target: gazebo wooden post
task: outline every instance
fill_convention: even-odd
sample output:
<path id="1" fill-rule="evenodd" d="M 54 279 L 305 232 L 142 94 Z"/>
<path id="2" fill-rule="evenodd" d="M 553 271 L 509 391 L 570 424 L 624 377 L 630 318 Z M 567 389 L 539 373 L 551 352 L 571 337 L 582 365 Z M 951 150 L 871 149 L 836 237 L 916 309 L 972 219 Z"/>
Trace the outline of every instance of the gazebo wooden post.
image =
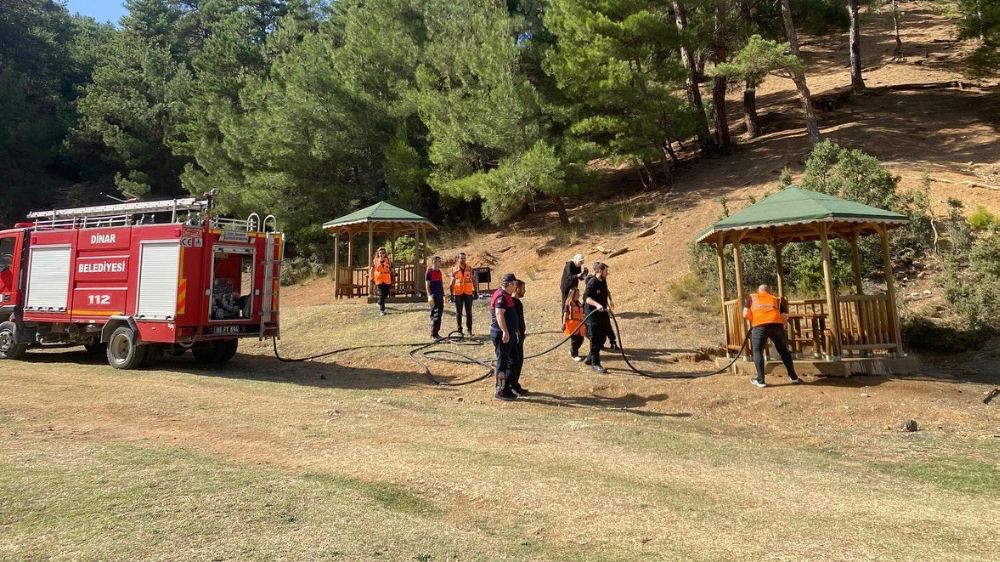
<path id="1" fill-rule="evenodd" d="M 334 284 L 335 299 L 340 298 L 340 282 L 339 259 L 339 245 L 340 237 L 339 232 L 334 232 L 335 246 L 335 255 Z"/>
<path id="2" fill-rule="evenodd" d="M 779 298 L 784 297 L 784 276 L 782 256 L 783 245 L 776 243 L 772 235 L 771 243 L 770 244 L 775 253 L 776 267 L 776 274 L 777 290 Z"/>
<path id="3" fill-rule="evenodd" d="M 368 235 L 369 239 L 368 252 L 368 258 L 367 267 L 369 271 L 373 261 L 374 256 L 373 237 L 374 239 L 373 225 L 371 221 L 368 221 Z M 372 276 L 368 274 L 368 296 L 370 300 L 374 295 L 374 286 Z"/>
<path id="4" fill-rule="evenodd" d="M 852 260 L 852 269 L 856 292 L 857 295 L 863 295 L 863 287 L 862 283 L 860 259 L 858 247 L 858 236 L 857 232 L 853 232 L 850 237 Z"/>
<path id="5" fill-rule="evenodd" d="M 887 290 L 890 312 L 890 319 L 893 325 L 893 332 L 896 342 L 896 353 L 901 354 L 903 353 L 900 324 L 898 314 L 894 284 L 894 275 L 892 266 L 886 229 L 883 225 L 877 225 L 876 228 L 880 238 Z"/>
<path id="6" fill-rule="evenodd" d="M 737 234 L 734 239 L 734 261 L 736 282 L 737 300 L 735 308 L 738 312 L 739 317 L 738 324 L 738 335 L 741 343 L 745 337 L 747 328 L 746 323 L 742 317 L 742 308 L 745 296 L 742 267 L 741 241 L 743 236 L 742 234 Z M 749 358 L 750 350 L 748 346 L 746 354 Z"/>
<path id="7" fill-rule="evenodd" d="M 836 296 L 833 285 L 831 258 L 828 240 L 829 225 L 825 223 L 820 223 L 820 235 L 823 271 L 828 313 L 832 335 L 831 349 L 827 350 L 829 358 L 839 359 L 841 355 L 841 334 L 839 312 Z"/>
<path id="8" fill-rule="evenodd" d="M 420 225 L 417 225 L 414 230 L 414 244 L 412 260 L 413 260 L 414 277 L 413 284 L 414 298 L 422 292 L 421 282 L 422 278 L 420 274 L 420 242 L 421 238 L 420 233 L 421 229 Z"/>
<path id="9" fill-rule="evenodd" d="M 719 275 L 719 281 L 721 297 L 721 306 L 725 336 L 725 351 L 727 359 L 730 357 L 729 346 L 729 336 L 731 332 L 731 328 L 729 324 L 729 319 L 726 307 L 727 295 L 726 273 L 724 253 L 725 241 L 725 234 L 720 232 L 717 238 L 717 263 Z"/>
<path id="10" fill-rule="evenodd" d="M 355 233 L 348 226 L 348 260 L 347 264 L 348 272 L 347 271 L 350 288 L 349 298 L 354 298 L 354 287 L 355 283 L 354 276 L 354 251 L 353 253 Z"/>

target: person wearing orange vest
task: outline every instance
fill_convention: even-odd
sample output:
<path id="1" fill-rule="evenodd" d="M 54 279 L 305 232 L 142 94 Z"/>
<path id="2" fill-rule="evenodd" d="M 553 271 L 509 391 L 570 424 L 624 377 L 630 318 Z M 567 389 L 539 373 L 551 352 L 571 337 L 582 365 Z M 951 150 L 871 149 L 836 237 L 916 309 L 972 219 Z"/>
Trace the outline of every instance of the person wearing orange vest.
<path id="1" fill-rule="evenodd" d="M 388 257 L 384 246 L 377 249 L 377 255 L 373 260 L 370 270 L 370 276 L 378 291 L 378 304 L 380 317 L 385 315 L 385 302 L 391 291 L 393 266 L 392 262 Z"/>
<path id="2" fill-rule="evenodd" d="M 787 301 L 772 294 L 769 286 L 764 284 L 759 286 L 757 292 L 747 296 L 744 302 L 743 315 L 751 324 L 752 328 L 750 336 L 753 356 L 757 374 L 750 383 L 759 388 L 767 387 L 764 381 L 764 350 L 769 340 L 773 343 L 785 366 L 792 383 L 797 384 L 802 382 L 795 372 L 792 357 L 787 347 L 784 324 L 787 318 Z"/>
<path id="3" fill-rule="evenodd" d="M 586 332 L 586 327 L 583 322 L 584 316 L 582 303 L 580 301 L 580 292 L 578 288 L 574 287 L 569 289 L 564 307 L 562 320 L 563 334 L 570 337 L 571 346 L 570 353 L 570 357 L 575 361 L 582 361 L 583 358 L 579 355 L 579 350 L 583 343 Z"/>
<path id="4" fill-rule="evenodd" d="M 458 263 L 453 267 L 450 294 L 456 306 L 457 331 L 460 335 L 464 335 L 462 322 L 463 314 L 463 307 L 465 310 L 466 323 L 468 330 L 468 334 L 472 336 L 472 306 L 474 301 L 478 296 L 473 277 L 473 268 L 467 264 L 467 255 L 463 252 L 458 255 Z"/>

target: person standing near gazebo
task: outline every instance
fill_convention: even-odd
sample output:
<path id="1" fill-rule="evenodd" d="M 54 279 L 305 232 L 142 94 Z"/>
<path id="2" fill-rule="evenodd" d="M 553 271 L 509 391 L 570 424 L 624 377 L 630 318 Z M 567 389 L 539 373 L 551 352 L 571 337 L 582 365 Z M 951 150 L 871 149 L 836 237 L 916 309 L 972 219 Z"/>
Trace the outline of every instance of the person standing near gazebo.
<path id="1" fill-rule="evenodd" d="M 788 306 L 785 299 L 772 295 L 769 285 L 763 284 L 758 287 L 758 292 L 747 295 L 744 303 L 743 316 L 751 323 L 752 329 L 750 334 L 753 357 L 757 374 L 756 378 L 751 379 L 751 383 L 758 388 L 766 388 L 764 368 L 764 350 L 769 340 L 773 343 L 786 368 L 792 384 L 798 384 L 802 382 L 795 372 L 793 360 L 786 343 L 784 324 L 787 319 Z"/>
<path id="2" fill-rule="evenodd" d="M 458 263 L 453 267 L 450 291 L 456 307 L 457 332 L 463 336 L 463 326 L 462 321 L 464 308 L 469 336 L 473 336 L 472 325 L 472 307 L 476 294 L 476 288 L 473 278 L 473 268 L 467 264 L 467 255 L 463 252 L 458 255 Z"/>
<path id="3" fill-rule="evenodd" d="M 385 302 L 391 291 L 392 285 L 392 277 L 393 265 L 384 247 L 379 247 L 370 269 L 370 276 L 377 288 L 378 292 L 378 304 L 380 317 L 385 315 Z"/>
<path id="4" fill-rule="evenodd" d="M 428 301 L 431 307 L 430 312 L 431 338 L 435 340 L 441 339 L 440 330 L 444 305 L 444 298 L 443 277 L 440 268 L 440 256 L 433 256 L 430 267 L 425 274 L 425 278 L 428 294 Z"/>

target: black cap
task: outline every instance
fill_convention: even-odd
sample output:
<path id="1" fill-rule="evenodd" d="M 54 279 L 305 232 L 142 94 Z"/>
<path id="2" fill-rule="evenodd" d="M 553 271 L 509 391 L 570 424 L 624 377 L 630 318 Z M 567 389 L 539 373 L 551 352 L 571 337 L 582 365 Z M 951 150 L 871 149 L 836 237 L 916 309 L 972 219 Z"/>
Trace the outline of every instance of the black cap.
<path id="1" fill-rule="evenodd" d="M 506 273 L 502 278 L 501 284 L 507 284 L 518 281 L 514 273 Z"/>

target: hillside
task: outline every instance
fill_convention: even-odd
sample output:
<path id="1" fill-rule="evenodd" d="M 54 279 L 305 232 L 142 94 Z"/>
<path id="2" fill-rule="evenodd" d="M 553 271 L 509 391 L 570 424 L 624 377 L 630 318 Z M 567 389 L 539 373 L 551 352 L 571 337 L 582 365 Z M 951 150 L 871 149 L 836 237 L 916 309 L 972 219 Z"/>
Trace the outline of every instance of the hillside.
<path id="1" fill-rule="evenodd" d="M 797 175 L 810 148 L 801 125 L 800 108 L 790 81 L 772 75 L 758 92 L 764 135 L 740 145 L 733 154 L 687 160 L 669 192 L 643 192 L 634 173 L 609 171 L 596 191 L 568 201 L 568 209 L 576 225 L 571 229 L 560 229 L 555 211 L 540 210 L 504 228 L 472 233 L 446 233 L 437 243 L 436 252 L 449 262 L 458 251 L 468 252 L 474 265 L 489 265 L 495 272 L 514 271 L 531 282 L 528 299 L 549 316 L 559 313 L 554 296 L 564 262 L 577 253 L 585 254 L 589 263 L 600 259 L 612 265 L 612 287 L 622 311 L 660 314 L 657 324 L 648 317 L 635 319 L 634 331 L 668 330 L 673 345 L 681 347 L 711 347 L 720 343 L 716 318 L 673 303 L 666 288 L 688 273 L 688 246 L 695 235 L 720 217 L 722 197 L 733 211 L 775 189 L 780 171 L 786 166 Z M 960 199 L 969 210 L 981 205 L 994 212 L 1000 211 L 1000 190 L 973 188 L 966 181 L 997 186 L 1000 175 L 1000 98 L 995 81 L 970 81 L 962 75 L 962 61 L 970 46 L 954 40 L 954 24 L 924 3 L 904 3 L 903 58 L 892 60 L 888 16 L 868 18 L 864 30 L 866 79 L 872 91 L 855 97 L 843 94 L 849 83 L 844 36 L 805 37 L 803 50 L 809 62 L 810 87 L 820 102 L 820 124 L 826 139 L 873 154 L 901 178 L 901 190 L 919 188 L 923 173 L 930 174 L 932 212 L 944 217 L 948 198 Z M 321 280 L 285 293 L 286 304 L 317 304 L 329 302 L 329 280 Z M 904 304 L 917 306 L 934 287 L 934 275 L 918 279 L 901 279 Z M 730 99 L 731 121 L 742 127 L 739 98 L 735 93 Z M 607 250 L 630 249 L 625 254 L 605 259 L 599 248 Z M 638 233 L 658 224 L 654 235 L 637 239 Z M 699 330 L 679 329 L 694 324 Z M 919 292 L 913 303 L 907 295 Z"/>

